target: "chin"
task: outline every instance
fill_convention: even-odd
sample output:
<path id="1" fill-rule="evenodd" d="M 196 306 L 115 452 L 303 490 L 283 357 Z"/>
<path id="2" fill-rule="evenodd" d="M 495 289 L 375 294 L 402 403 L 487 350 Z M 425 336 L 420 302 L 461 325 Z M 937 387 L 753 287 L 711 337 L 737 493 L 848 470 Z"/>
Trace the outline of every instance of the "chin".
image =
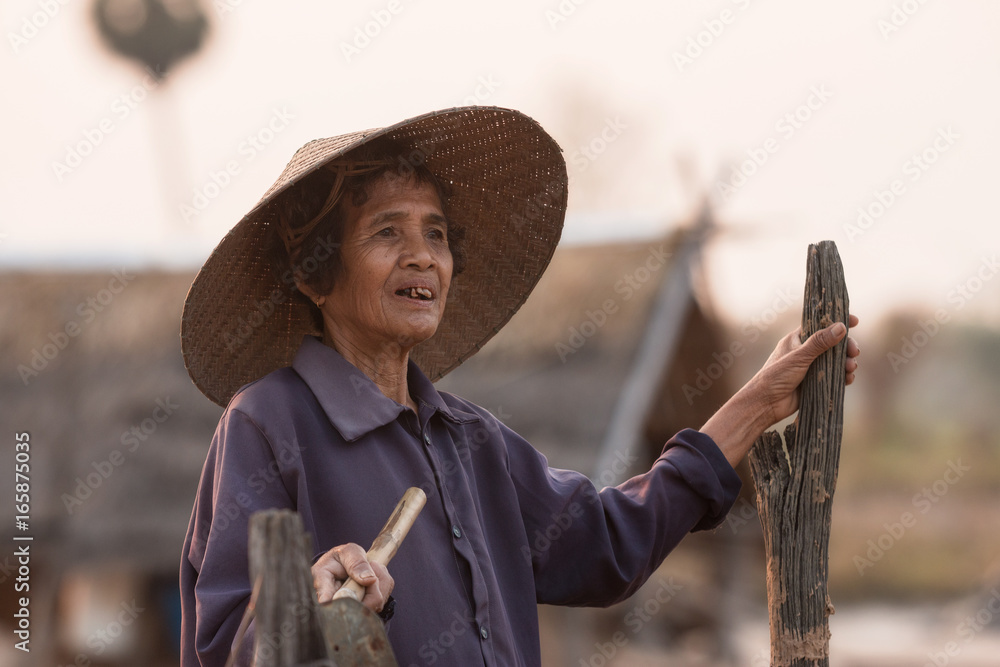
<path id="1" fill-rule="evenodd" d="M 410 341 L 409 345 L 403 344 L 403 347 L 410 348 L 429 339 L 436 333 L 438 326 L 438 320 L 432 323 L 424 322 L 416 323 L 410 322 L 405 326 L 397 327 L 394 332 L 393 338 L 398 341 Z"/>

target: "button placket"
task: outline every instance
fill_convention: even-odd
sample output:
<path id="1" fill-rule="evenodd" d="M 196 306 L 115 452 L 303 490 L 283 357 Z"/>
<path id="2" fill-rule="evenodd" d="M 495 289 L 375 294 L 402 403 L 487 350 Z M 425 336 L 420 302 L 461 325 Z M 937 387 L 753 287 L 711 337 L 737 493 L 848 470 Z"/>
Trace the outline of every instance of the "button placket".
<path id="1" fill-rule="evenodd" d="M 435 441 L 431 438 L 429 424 L 422 430 L 420 437 L 434 466 L 446 514 L 451 521 L 450 530 L 454 539 L 455 557 L 467 560 L 469 565 L 473 592 L 477 587 L 477 581 L 482 582 L 483 576 L 480 570 L 482 565 L 475 555 L 475 548 L 466 532 L 459 526 L 459 512 L 452 502 L 451 491 L 446 477 L 457 472 L 444 458 L 439 458 L 440 453 L 434 445 Z M 466 590 L 474 609 L 478 609 L 477 617 L 472 631 L 480 635 L 481 641 L 486 642 L 489 637 L 488 623 L 489 595 L 484 589 L 477 594 Z"/>
<path id="2" fill-rule="evenodd" d="M 457 523 L 452 523 L 451 530 L 452 534 L 455 539 L 462 539 L 463 533 Z M 432 446 L 432 440 L 426 429 L 421 438 L 429 450 Z M 440 479 L 440 473 L 438 473 L 441 484 L 441 491 L 444 497 L 447 499 L 447 490 L 445 485 L 443 479 Z M 432 460 L 436 460 L 436 457 L 432 456 Z"/>

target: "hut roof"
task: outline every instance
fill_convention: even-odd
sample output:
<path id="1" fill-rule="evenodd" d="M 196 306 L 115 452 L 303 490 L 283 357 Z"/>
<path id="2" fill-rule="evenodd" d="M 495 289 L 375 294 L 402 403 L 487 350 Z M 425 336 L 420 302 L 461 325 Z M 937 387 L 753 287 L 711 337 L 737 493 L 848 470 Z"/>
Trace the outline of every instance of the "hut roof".
<path id="1" fill-rule="evenodd" d="M 193 274 L 111 272 L 8 274 L 0 283 L 0 364 L 0 395 L 13 420 L 13 428 L 31 433 L 32 507 L 29 533 L 35 536 L 37 551 L 78 564 L 115 559 L 162 571 L 175 570 L 206 450 L 221 412 L 192 386 L 181 359 L 178 332 L 182 303 Z"/>

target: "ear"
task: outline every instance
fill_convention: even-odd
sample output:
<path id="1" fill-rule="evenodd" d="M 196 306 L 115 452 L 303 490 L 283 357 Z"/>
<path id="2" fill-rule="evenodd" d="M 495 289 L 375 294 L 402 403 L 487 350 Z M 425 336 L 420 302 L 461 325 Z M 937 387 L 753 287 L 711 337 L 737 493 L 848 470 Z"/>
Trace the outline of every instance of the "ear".
<path id="1" fill-rule="evenodd" d="M 322 295 L 317 292 L 304 281 L 300 273 L 296 272 L 294 277 L 296 288 L 318 307 L 321 307 L 325 300 L 325 295 Z"/>

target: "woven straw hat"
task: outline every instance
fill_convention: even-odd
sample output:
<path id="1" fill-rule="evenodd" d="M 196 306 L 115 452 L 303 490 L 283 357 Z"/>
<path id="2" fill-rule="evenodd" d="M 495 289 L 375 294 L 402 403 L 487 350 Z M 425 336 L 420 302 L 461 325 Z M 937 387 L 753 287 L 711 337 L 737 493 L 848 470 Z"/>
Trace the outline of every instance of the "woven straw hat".
<path id="1" fill-rule="evenodd" d="M 240 387 L 291 363 L 304 335 L 320 335 L 307 301 L 288 298 L 273 270 L 267 251 L 278 215 L 274 199 L 321 166 L 380 136 L 413 148 L 412 159 L 423 161 L 432 173 L 449 187 L 448 215 L 465 228 L 466 269 L 452 280 L 444 316 L 434 336 L 413 349 L 410 356 L 432 381 L 441 378 L 481 348 L 521 306 L 547 266 L 560 237 L 567 200 L 567 170 L 559 146 L 534 120 L 516 111 L 492 107 L 466 107 L 433 112 L 383 128 L 312 141 L 298 150 L 277 180 L 252 210 L 225 236 L 206 261 L 189 289 L 182 316 L 181 336 L 184 362 L 196 386 L 212 401 L 225 406 Z"/>

